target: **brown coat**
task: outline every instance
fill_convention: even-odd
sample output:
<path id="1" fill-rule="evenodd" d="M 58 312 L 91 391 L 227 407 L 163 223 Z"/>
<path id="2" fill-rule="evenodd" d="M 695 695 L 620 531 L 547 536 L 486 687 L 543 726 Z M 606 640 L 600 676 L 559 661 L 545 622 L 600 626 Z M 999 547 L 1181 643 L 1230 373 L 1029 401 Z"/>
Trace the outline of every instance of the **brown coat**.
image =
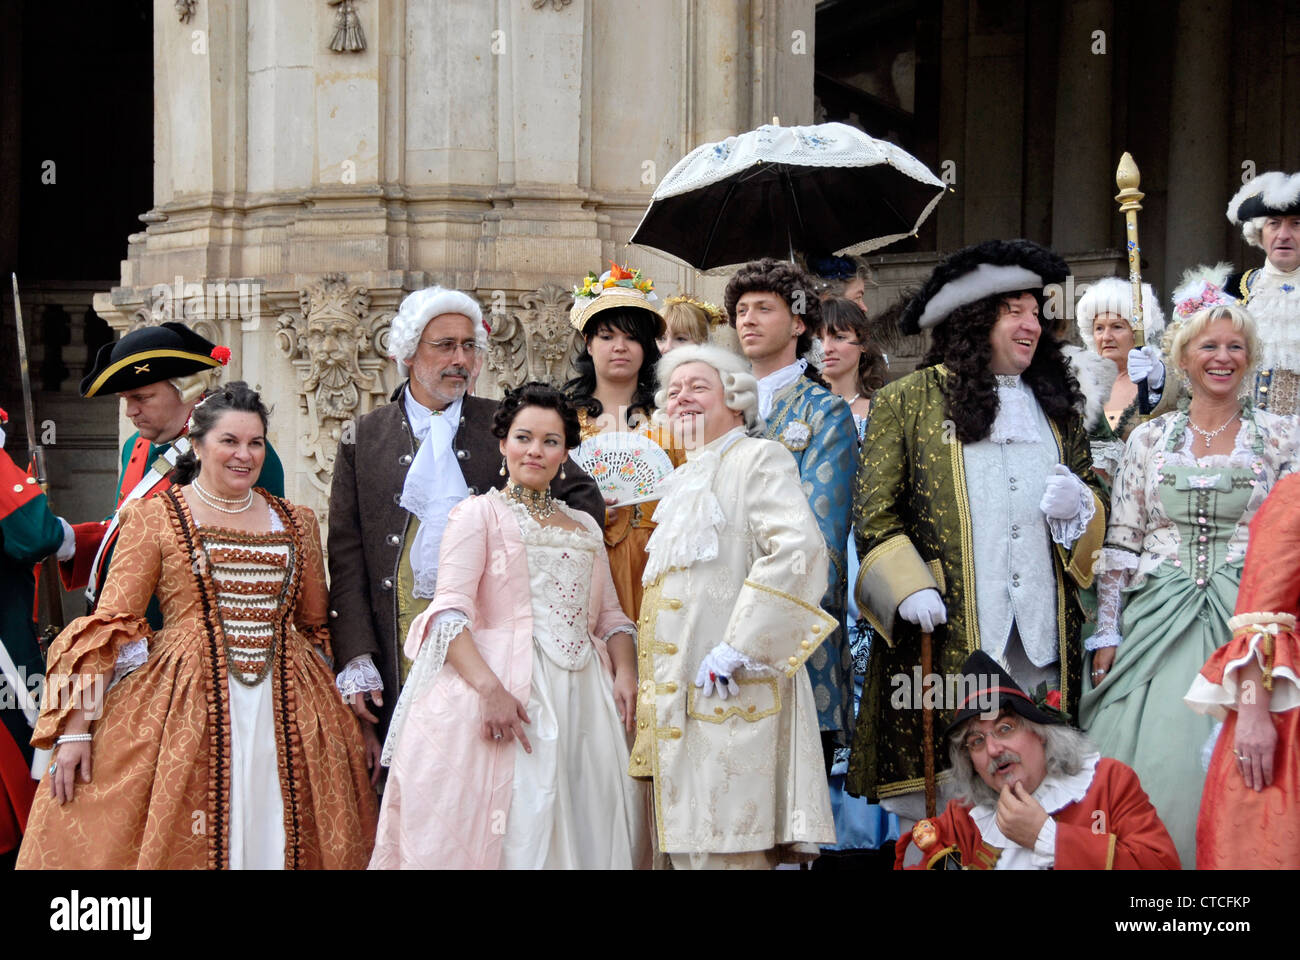
<path id="1" fill-rule="evenodd" d="M 402 401 L 405 383 L 390 398 L 391 402 L 361 417 L 356 424 L 354 443 L 341 442 L 337 452 L 330 498 L 328 545 L 331 631 L 337 670 L 359 656 L 370 654 L 384 681 L 384 706 L 381 716 L 381 737 L 398 695 L 397 666 L 404 637 L 398 637 L 398 565 L 404 550 L 409 514 L 398 502 L 416 447 Z M 467 395 L 453 444 L 471 496 L 504 486 L 498 440 L 490 431 L 498 402 Z M 594 481 L 570 459 L 563 466 L 567 479 L 552 481 L 552 493 L 572 507 L 588 513 L 603 527 L 604 501 Z"/>

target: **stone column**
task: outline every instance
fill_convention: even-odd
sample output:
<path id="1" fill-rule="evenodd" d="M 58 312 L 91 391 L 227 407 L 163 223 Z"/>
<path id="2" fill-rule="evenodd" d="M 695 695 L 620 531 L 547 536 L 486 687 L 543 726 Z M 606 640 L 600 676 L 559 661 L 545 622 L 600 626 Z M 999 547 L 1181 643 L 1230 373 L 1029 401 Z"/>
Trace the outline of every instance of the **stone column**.
<path id="1" fill-rule="evenodd" d="M 965 243 L 984 239 L 1019 237 L 1022 231 L 1023 109 L 1024 67 L 1023 0 L 996 5 L 971 1 L 967 42 L 967 68 L 963 193 Z"/>
<path id="2" fill-rule="evenodd" d="M 1083 0 L 1062 6 L 1060 23 L 1052 204 L 1051 245 L 1062 254 L 1107 248 L 1114 209 L 1114 172 L 1118 159 L 1111 147 L 1112 110 L 1111 89 L 1114 35 L 1112 0 Z M 1098 52 L 1100 44 L 1104 44 L 1104 52 Z M 1099 38 L 1094 31 L 1103 31 Z"/>
<path id="3" fill-rule="evenodd" d="M 1197 264 L 1215 261 L 1225 254 L 1224 210 L 1235 184 L 1229 168 L 1230 94 L 1232 87 L 1230 48 L 1223 43 L 1223 25 L 1231 22 L 1232 4 L 1229 0 L 1186 0 L 1178 7 L 1169 139 L 1168 215 L 1166 222 L 1166 261 L 1162 289 L 1171 291 L 1184 270 Z"/>

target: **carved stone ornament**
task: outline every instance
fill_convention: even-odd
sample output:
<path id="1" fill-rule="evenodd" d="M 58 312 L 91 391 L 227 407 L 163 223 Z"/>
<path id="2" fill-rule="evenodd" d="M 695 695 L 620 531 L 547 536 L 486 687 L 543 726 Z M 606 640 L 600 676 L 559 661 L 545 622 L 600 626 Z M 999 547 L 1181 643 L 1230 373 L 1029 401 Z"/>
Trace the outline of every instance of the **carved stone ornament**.
<path id="1" fill-rule="evenodd" d="M 175 0 L 174 5 L 180 23 L 189 23 L 193 18 L 197 5 L 197 0 Z"/>
<path id="2" fill-rule="evenodd" d="M 329 48 L 336 52 L 360 52 L 366 50 L 366 42 L 360 19 L 355 7 L 355 0 L 327 0 L 330 6 L 336 6 L 335 31 Z"/>
<path id="3" fill-rule="evenodd" d="M 571 4 L 573 0 L 533 0 L 532 5 L 534 9 L 543 9 L 549 3 L 553 10 L 559 11 Z"/>
<path id="4" fill-rule="evenodd" d="M 503 391 L 532 380 L 543 381 L 560 388 L 573 374 L 573 361 L 580 349 L 580 337 L 569 322 L 569 310 L 574 300 L 570 291 L 554 283 L 547 283 L 534 292 L 522 294 L 518 299 L 522 309 L 493 317 L 489 341 L 488 368 Z"/>
<path id="5" fill-rule="evenodd" d="M 299 291 L 299 312 L 280 315 L 277 345 L 289 356 L 301 379 L 299 407 L 308 422 L 308 432 L 300 437 L 299 455 L 309 466 L 308 476 L 315 487 L 328 494 L 338 445 L 345 432 L 353 429 L 356 419 L 384 400 L 386 394 L 379 371 L 389 362 L 384 355 L 391 313 L 370 313 L 371 297 L 368 288 L 349 284 L 344 274 L 326 274 L 321 280 Z"/>

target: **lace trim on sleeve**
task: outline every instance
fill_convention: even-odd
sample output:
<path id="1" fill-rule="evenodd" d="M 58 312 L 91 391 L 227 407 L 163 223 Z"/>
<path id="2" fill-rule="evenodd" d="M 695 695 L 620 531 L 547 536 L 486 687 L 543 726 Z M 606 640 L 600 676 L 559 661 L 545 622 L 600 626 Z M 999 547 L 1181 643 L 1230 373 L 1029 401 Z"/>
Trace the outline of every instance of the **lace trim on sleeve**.
<path id="1" fill-rule="evenodd" d="M 1123 639 L 1118 631 L 1122 604 L 1121 597 L 1122 586 L 1129 580 L 1129 571 L 1121 566 L 1104 571 L 1097 579 L 1097 593 L 1098 601 L 1097 628 L 1093 635 L 1086 640 L 1085 649 L 1091 651 L 1107 647 L 1119 646 Z M 1132 569 L 1136 569 L 1137 557 L 1124 551 L 1112 551 L 1131 557 L 1133 565 Z M 1103 556 L 1109 551 L 1103 551 Z"/>
<path id="2" fill-rule="evenodd" d="M 629 634 L 632 637 L 634 644 L 638 638 L 637 628 L 629 624 L 624 624 L 613 628 L 602 637 L 602 641 L 606 643 L 616 634 L 621 633 Z"/>
<path id="3" fill-rule="evenodd" d="M 369 655 L 365 654 L 350 661 L 339 674 L 336 679 L 336 686 L 342 696 L 346 698 L 358 693 L 383 690 L 382 678 Z"/>
<path id="4" fill-rule="evenodd" d="M 1079 500 L 1078 509 L 1073 517 L 1065 519 L 1046 518 L 1053 540 L 1066 548 L 1070 548 L 1086 529 L 1096 513 L 1096 500 L 1090 488 L 1075 476 L 1076 487 Z"/>
<path id="5" fill-rule="evenodd" d="M 110 689 L 130 673 L 141 666 L 146 662 L 148 654 L 148 637 L 142 637 L 125 643 L 120 649 L 114 667 L 114 673 L 108 689 Z"/>
<path id="6" fill-rule="evenodd" d="M 395 707 L 381 757 L 381 765 L 390 766 L 410 706 L 429 690 L 444 664 L 449 645 L 470 623 L 465 614 L 458 610 L 446 610 L 439 614 L 428 628 L 423 642 L 412 666 Z"/>

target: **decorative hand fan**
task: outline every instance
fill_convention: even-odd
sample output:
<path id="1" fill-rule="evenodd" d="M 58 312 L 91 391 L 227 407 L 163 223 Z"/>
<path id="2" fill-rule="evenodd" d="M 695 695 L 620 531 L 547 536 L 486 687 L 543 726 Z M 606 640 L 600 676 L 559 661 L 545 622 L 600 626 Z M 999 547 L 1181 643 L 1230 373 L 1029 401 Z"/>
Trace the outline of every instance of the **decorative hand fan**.
<path id="1" fill-rule="evenodd" d="M 605 497 L 617 500 L 617 506 L 624 506 L 658 499 L 657 487 L 660 481 L 674 470 L 671 459 L 661 446 L 640 434 L 629 432 L 611 432 L 594 436 L 583 442 L 573 454 L 573 458 L 596 482 Z"/>

